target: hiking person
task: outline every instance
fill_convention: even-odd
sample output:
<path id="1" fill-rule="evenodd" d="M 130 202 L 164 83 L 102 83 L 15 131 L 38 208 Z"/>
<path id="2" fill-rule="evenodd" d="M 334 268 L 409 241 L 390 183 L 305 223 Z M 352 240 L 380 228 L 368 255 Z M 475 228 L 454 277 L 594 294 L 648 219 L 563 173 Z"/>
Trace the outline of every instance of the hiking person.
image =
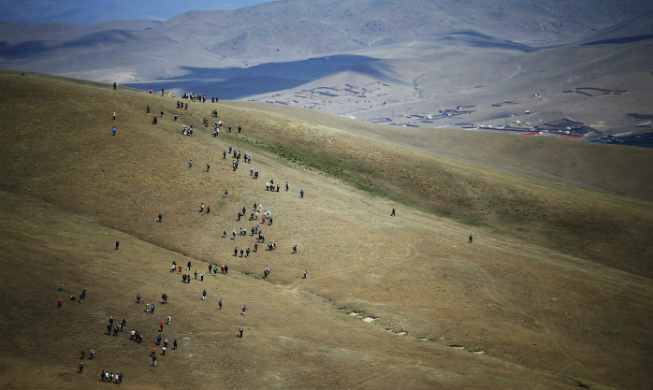
<path id="1" fill-rule="evenodd" d="M 237 256 L 238 250 L 237 246 L 234 251 L 234 256 Z M 234 239 L 235 237 L 235 229 L 234 231 Z"/>
<path id="2" fill-rule="evenodd" d="M 171 316 L 168 316 L 167 319 L 167 324 L 169 325 L 171 321 Z"/>
<path id="3" fill-rule="evenodd" d="M 114 81 L 113 85 L 113 89 L 116 90 L 117 86 L 117 85 Z"/>
<path id="4" fill-rule="evenodd" d="M 202 294 L 202 300 L 205 300 L 206 298 L 206 290 L 204 290 Z"/>
<path id="5" fill-rule="evenodd" d="M 304 270 L 303 277 L 302 279 L 307 279 L 307 270 Z"/>
<path id="6" fill-rule="evenodd" d="M 225 274 L 228 274 L 228 265 L 225 265 L 224 268 Z"/>
<path id="7" fill-rule="evenodd" d="M 250 248 L 247 248 L 246 252 L 246 256 L 244 257 L 249 257 L 250 252 Z"/>
<path id="8" fill-rule="evenodd" d="M 115 121 L 116 117 L 116 113 L 114 110 L 113 117 L 113 121 Z"/>
<path id="9" fill-rule="evenodd" d="M 289 190 L 289 185 L 287 181 L 285 187 L 287 193 Z"/>
<path id="10" fill-rule="evenodd" d="M 150 113 L 150 107 L 151 106 L 147 105 L 147 113 Z"/>
<path id="11" fill-rule="evenodd" d="M 207 206 L 207 214 L 210 213 L 211 209 L 211 207 L 209 206 Z"/>
<path id="12" fill-rule="evenodd" d="M 198 272 L 196 269 L 194 273 L 195 280 L 197 280 Z"/>
<path id="13" fill-rule="evenodd" d="M 203 281 L 204 277 L 204 273 L 202 272 L 200 273 L 200 277 L 201 279 L 199 280 Z"/>
<path id="14" fill-rule="evenodd" d="M 242 309 L 242 313 L 240 314 L 245 315 L 247 310 L 247 309 L 245 305 L 244 305 Z"/>
<path id="15" fill-rule="evenodd" d="M 116 130 L 117 132 L 116 127 L 113 127 L 112 131 L 112 135 L 115 136 L 116 134 Z"/>
<path id="16" fill-rule="evenodd" d="M 189 168 L 192 168 L 192 160 L 193 159 L 189 160 Z"/>
<path id="17" fill-rule="evenodd" d="M 160 323 L 160 332 L 162 332 L 164 328 L 164 324 L 165 325 L 163 321 Z"/>
<path id="18" fill-rule="evenodd" d="M 118 250 L 119 248 L 120 242 L 118 241 L 116 241 L 115 248 L 115 250 Z"/>
<path id="19" fill-rule="evenodd" d="M 393 207 L 392 211 L 391 216 L 395 216 L 395 210 Z"/>
<path id="20" fill-rule="evenodd" d="M 82 374 L 84 366 L 83 367 L 83 363 L 80 363 L 79 366 L 79 374 Z"/>
<path id="21" fill-rule="evenodd" d="M 222 304 L 223 304 L 222 298 L 219 302 L 219 310 L 223 309 L 222 308 Z"/>
<path id="22" fill-rule="evenodd" d="M 122 384 L 123 376 L 123 375 L 121 372 L 118 376 L 118 382 L 116 383 L 121 384 Z"/>
<path id="23" fill-rule="evenodd" d="M 302 189 L 300 192 L 301 198 L 303 199 L 304 194 L 304 190 Z"/>
<path id="24" fill-rule="evenodd" d="M 157 222 L 161 223 L 162 221 L 162 215 L 160 212 L 158 218 Z"/>
<path id="25" fill-rule="evenodd" d="M 192 265 L 191 261 L 188 261 L 187 265 L 188 269 L 189 272 L 190 270 Z"/>
<path id="26" fill-rule="evenodd" d="M 141 297 L 139 293 L 137 296 L 137 303 L 140 304 Z"/>
<path id="27" fill-rule="evenodd" d="M 152 124 L 157 124 L 158 122 L 157 116 L 153 116 L 153 119 Z"/>
<path id="28" fill-rule="evenodd" d="M 153 304 L 152 303 L 150 309 L 151 307 L 151 313 L 153 314 L 155 309 L 155 305 Z"/>
<path id="29" fill-rule="evenodd" d="M 294 244 L 293 250 L 293 254 L 296 254 L 297 252 L 297 247 L 299 246 L 295 245 Z"/>
<path id="30" fill-rule="evenodd" d="M 189 109 L 188 108 L 188 102 L 186 102 L 185 106 L 185 110 Z"/>
<path id="31" fill-rule="evenodd" d="M 173 343 L 173 350 L 176 350 L 178 348 L 178 344 L 176 338 Z"/>
<path id="32" fill-rule="evenodd" d="M 157 340 L 155 344 L 155 345 L 159 346 L 157 345 L 160 345 L 161 341 L 161 337 L 162 339 L 161 335 L 158 335 Z"/>
<path id="33" fill-rule="evenodd" d="M 211 165 L 207 164 L 206 172 L 209 172 L 210 166 Z"/>
<path id="34" fill-rule="evenodd" d="M 174 116 L 174 122 L 176 122 L 178 117 L 176 113 Z"/>
<path id="35" fill-rule="evenodd" d="M 243 329 L 241 326 L 239 329 L 239 337 L 242 338 L 243 336 Z"/>
<path id="36" fill-rule="evenodd" d="M 240 256 L 242 259 L 244 251 L 243 249 L 240 249 Z"/>
<path id="37" fill-rule="evenodd" d="M 130 333 L 130 340 L 134 340 L 135 336 L 135 331 L 133 328 Z"/>
<path id="38" fill-rule="evenodd" d="M 86 350 L 84 348 L 81 352 L 81 357 L 82 361 L 84 359 L 86 354 Z"/>
<path id="39" fill-rule="evenodd" d="M 89 360 L 93 360 L 94 358 L 94 349 L 91 349 L 90 352 Z"/>
<path id="40" fill-rule="evenodd" d="M 240 124 L 238 127 L 238 133 L 241 133 L 242 127 Z"/>
<path id="41" fill-rule="evenodd" d="M 471 233 L 469 236 L 469 243 L 471 244 L 473 240 L 473 237 Z"/>
<path id="42" fill-rule="evenodd" d="M 223 159 L 226 159 L 226 151 L 223 151 Z"/>

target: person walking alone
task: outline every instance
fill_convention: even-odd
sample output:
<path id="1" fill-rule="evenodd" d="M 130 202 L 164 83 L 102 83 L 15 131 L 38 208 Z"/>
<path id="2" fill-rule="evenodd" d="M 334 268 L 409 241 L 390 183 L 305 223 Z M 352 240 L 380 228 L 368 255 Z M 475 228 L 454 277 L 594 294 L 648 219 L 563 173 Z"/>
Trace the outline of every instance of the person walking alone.
<path id="1" fill-rule="evenodd" d="M 307 279 L 307 270 L 304 270 L 303 277 L 302 279 Z"/>
<path id="2" fill-rule="evenodd" d="M 393 207 L 392 211 L 391 216 L 395 216 L 395 210 Z"/>

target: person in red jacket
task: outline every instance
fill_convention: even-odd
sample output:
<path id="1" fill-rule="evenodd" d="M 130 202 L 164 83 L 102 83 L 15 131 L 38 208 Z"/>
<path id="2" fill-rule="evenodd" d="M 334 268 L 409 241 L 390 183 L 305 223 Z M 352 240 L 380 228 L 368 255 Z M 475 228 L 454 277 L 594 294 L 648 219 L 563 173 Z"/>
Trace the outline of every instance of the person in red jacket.
<path id="1" fill-rule="evenodd" d="M 160 332 L 162 332 L 164 327 L 164 323 L 163 320 L 160 324 Z"/>

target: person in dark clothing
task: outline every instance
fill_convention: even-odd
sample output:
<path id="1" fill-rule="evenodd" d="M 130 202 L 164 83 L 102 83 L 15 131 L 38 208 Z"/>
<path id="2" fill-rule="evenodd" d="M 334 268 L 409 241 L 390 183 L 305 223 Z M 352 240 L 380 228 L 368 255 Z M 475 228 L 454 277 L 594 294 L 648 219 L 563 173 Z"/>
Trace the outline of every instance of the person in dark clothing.
<path id="1" fill-rule="evenodd" d="M 158 217 L 158 221 L 157 222 L 161 223 L 162 221 L 162 214 L 160 213 Z"/>
<path id="2" fill-rule="evenodd" d="M 147 113 L 150 113 L 150 107 L 151 106 L 147 105 Z"/>
<path id="3" fill-rule="evenodd" d="M 469 243 L 471 244 L 473 240 L 473 237 L 471 233 L 469 236 Z"/>
<path id="4" fill-rule="evenodd" d="M 82 374 L 83 372 L 83 367 L 84 369 L 83 363 L 80 363 L 79 366 L 79 373 Z"/>
<path id="5" fill-rule="evenodd" d="M 242 127 L 240 124 L 238 127 L 238 133 L 241 133 Z"/>
<path id="6" fill-rule="evenodd" d="M 241 338 L 243 337 L 243 329 L 241 326 L 239 329 L 240 336 L 239 334 L 240 339 Z"/>
<path id="7" fill-rule="evenodd" d="M 176 350 L 178 348 L 178 344 L 176 340 L 176 338 L 173 343 L 173 350 Z"/>
<path id="8" fill-rule="evenodd" d="M 113 85 L 113 89 L 116 90 L 117 86 L 117 85 L 114 81 Z"/>
<path id="9" fill-rule="evenodd" d="M 229 266 L 225 265 L 225 274 L 229 273 L 228 272 L 228 267 Z"/>
<path id="10" fill-rule="evenodd" d="M 395 216 L 395 210 L 393 207 L 392 211 L 391 216 Z"/>
<path id="11" fill-rule="evenodd" d="M 120 242 L 118 241 L 116 241 L 115 248 L 115 250 L 118 250 L 119 248 Z"/>

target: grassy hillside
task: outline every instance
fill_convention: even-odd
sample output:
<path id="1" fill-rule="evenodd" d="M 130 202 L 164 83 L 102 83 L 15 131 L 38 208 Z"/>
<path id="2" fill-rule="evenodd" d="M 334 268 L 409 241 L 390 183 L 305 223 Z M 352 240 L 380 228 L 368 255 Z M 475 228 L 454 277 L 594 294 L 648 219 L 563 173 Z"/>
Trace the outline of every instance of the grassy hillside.
<path id="1" fill-rule="evenodd" d="M 0 319 L 0 328 L 16 346 L 3 359 L 3 388 L 48 387 L 44 374 L 60 377 L 65 388 L 87 388 L 100 369 L 124 370 L 138 387 L 215 387 L 216 382 L 241 388 L 579 388 L 638 388 L 649 379 L 653 287 L 650 275 L 651 203 L 537 180 L 450 160 L 296 118 L 249 109 L 218 105 L 222 121 L 245 130 L 214 138 L 197 123 L 217 106 L 191 103 L 189 111 L 176 110 L 173 99 L 100 84 L 71 83 L 63 79 L 28 77 L 5 73 L 0 76 L 7 93 L 0 97 L 3 126 L 0 173 L 1 263 L 4 269 L 2 300 L 13 304 Z M 132 347 L 122 334 L 117 340 L 101 334 L 109 315 L 126 316 L 128 325 L 146 329 L 150 343 L 161 319 L 148 317 L 131 300 L 139 292 L 150 300 L 166 291 L 173 299 L 169 305 L 156 305 L 161 316 L 172 315 L 175 333 L 184 339 L 180 352 L 160 357 L 160 368 L 147 367 L 150 344 Z M 279 251 L 260 250 L 247 257 L 233 256 L 234 247 L 253 249 L 254 237 L 222 238 L 222 230 L 250 229 L 261 222 L 236 220 L 236 212 L 255 203 L 273 212 L 274 224 L 263 226 L 267 241 L 278 241 Z M 207 273 L 209 264 L 229 264 L 229 278 L 218 277 L 186 285 L 168 271 L 172 259 Z M 75 294 L 89 287 L 89 300 L 82 305 L 66 303 L 60 312 L 46 303 L 58 300 L 55 288 L 63 279 Z M 91 376 L 74 376 L 79 349 L 91 345 L 103 354 L 99 365 L 89 365 Z M 254 157 L 234 173 L 221 153 L 231 145 Z M 290 192 L 265 192 L 264 183 L 269 180 L 290 185 Z M 224 317 L 216 311 L 216 294 L 223 295 L 230 308 Z M 167 111 L 155 126 L 144 109 L 148 103 L 154 112 Z M 55 328 L 46 333 L 37 331 L 38 321 L 22 321 L 36 316 Z M 37 375 L 30 364 L 46 356 L 51 363 Z M 195 124 L 194 137 L 181 136 L 181 125 Z M 240 322 L 246 326 L 246 337 L 239 343 L 234 334 Z M 239 306 L 246 303 L 250 310 L 245 318 L 237 314 Z M 249 177 L 250 166 L 263 174 L 259 181 Z M 201 202 L 212 207 L 212 214 L 198 213 Z M 260 280 L 264 268 L 272 267 L 271 278 Z M 210 302 L 198 299 L 208 285 Z M 360 321 L 365 315 L 377 318 L 370 324 Z M 466 244 L 468 233 L 474 233 L 474 244 Z M 116 239 L 122 242 L 119 252 L 112 249 Z M 298 254 L 290 254 L 293 245 L 300 245 Z M 154 222 L 161 211 L 164 223 Z M 306 268 L 310 278 L 300 279 Z"/>
<path id="2" fill-rule="evenodd" d="M 651 175 L 649 167 L 653 164 L 653 151 L 648 149 L 568 142 L 551 139 L 466 131 L 454 129 L 433 129 L 379 125 L 295 107 L 253 102 L 229 101 L 223 104 L 235 107 L 249 108 L 278 114 L 338 129 L 350 134 L 359 135 L 449 159 L 528 177 L 576 187 L 649 201 L 653 201 L 653 181 L 649 180 Z"/>

